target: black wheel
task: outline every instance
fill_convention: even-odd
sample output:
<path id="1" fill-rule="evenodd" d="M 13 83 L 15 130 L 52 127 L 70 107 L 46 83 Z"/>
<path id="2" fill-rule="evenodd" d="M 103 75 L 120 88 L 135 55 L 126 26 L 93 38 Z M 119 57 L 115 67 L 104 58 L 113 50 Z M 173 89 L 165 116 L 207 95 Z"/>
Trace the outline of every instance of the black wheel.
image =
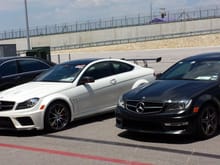
<path id="1" fill-rule="evenodd" d="M 58 131 L 63 129 L 67 126 L 70 121 L 70 111 L 68 107 L 65 103 L 60 101 L 56 101 L 56 102 L 51 103 L 47 109 L 45 114 L 45 118 L 44 122 L 45 126 L 45 129 L 49 131 Z"/>
<path id="2" fill-rule="evenodd" d="M 218 115 L 217 111 L 215 107 L 209 104 L 202 108 L 198 118 L 198 134 L 199 138 L 205 139 L 209 138 L 213 136 L 217 133 L 218 125 Z"/>

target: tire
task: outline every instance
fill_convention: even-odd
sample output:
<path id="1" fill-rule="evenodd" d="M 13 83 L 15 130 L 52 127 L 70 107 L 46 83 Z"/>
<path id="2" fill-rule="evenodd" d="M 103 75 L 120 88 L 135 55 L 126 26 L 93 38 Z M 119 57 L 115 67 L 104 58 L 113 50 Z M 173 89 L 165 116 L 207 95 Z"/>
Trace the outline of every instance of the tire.
<path id="1" fill-rule="evenodd" d="M 65 103 L 61 101 L 57 101 L 52 103 L 51 103 L 47 109 L 46 110 L 44 121 L 45 130 L 50 131 L 59 131 L 65 129 L 68 124 L 69 124 L 70 120 L 70 112 L 69 108 L 66 103 Z"/>
<path id="2" fill-rule="evenodd" d="M 218 126 L 218 115 L 216 107 L 210 104 L 208 104 L 203 107 L 202 108 L 200 113 L 198 117 L 198 123 L 197 127 L 198 131 L 198 138 L 205 139 L 211 138 L 217 134 Z"/>

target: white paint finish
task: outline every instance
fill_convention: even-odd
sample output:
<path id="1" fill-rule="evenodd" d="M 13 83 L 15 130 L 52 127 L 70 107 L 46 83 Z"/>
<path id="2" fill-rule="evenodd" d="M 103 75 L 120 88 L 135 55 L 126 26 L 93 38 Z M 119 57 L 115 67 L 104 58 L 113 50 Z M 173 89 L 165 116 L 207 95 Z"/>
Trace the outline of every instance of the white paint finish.
<path id="1" fill-rule="evenodd" d="M 78 117 L 83 117 L 91 115 L 95 115 L 98 113 L 103 113 L 111 110 L 112 111 L 116 106 L 119 96 L 131 89 L 136 80 L 146 79 L 149 81 L 153 81 L 155 78 L 153 74 L 154 73 L 153 69 L 146 68 L 130 63 L 126 61 L 115 59 L 101 59 L 92 62 L 85 66 L 80 73 L 73 82 L 42 82 L 38 81 L 34 82 L 30 82 L 1 92 L 0 95 L 0 101 L 11 101 L 15 102 L 13 109 L 5 111 L 3 110 L 0 111 L 0 117 L 9 117 L 12 121 L 14 125 L 17 129 L 34 129 L 32 128 L 40 129 L 44 129 L 44 116 L 47 108 L 50 104 L 56 100 L 63 100 L 69 105 L 72 116 L 71 115 L 71 120 L 72 120 Z M 90 83 L 86 83 L 82 85 L 77 85 L 84 73 L 96 64 L 103 62 L 118 62 L 133 65 L 133 69 L 129 71 L 108 76 L 98 79 Z M 40 98 L 36 105 L 30 108 L 16 109 L 17 105 L 31 99 L 34 98 Z M 33 121 L 34 124 L 25 126 L 20 124 L 17 118 L 20 117 L 30 117 Z M 43 106 L 45 108 L 39 108 Z"/>

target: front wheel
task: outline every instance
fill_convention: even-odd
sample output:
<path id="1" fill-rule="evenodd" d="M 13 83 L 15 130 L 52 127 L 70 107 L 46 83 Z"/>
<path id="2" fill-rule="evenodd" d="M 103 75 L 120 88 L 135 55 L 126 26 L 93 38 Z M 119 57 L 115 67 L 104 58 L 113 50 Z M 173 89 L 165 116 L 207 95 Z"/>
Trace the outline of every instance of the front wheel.
<path id="1" fill-rule="evenodd" d="M 209 138 L 213 136 L 217 133 L 218 125 L 218 114 L 216 108 L 212 105 L 208 104 L 202 108 L 200 113 L 198 117 L 198 134 L 199 138 L 205 139 Z"/>
<path id="2" fill-rule="evenodd" d="M 60 101 L 56 101 L 56 102 L 51 103 L 47 109 L 46 110 L 44 123 L 45 127 L 46 130 L 51 131 L 57 131 L 62 130 L 67 126 L 70 121 L 70 111 L 68 107 L 65 103 Z"/>

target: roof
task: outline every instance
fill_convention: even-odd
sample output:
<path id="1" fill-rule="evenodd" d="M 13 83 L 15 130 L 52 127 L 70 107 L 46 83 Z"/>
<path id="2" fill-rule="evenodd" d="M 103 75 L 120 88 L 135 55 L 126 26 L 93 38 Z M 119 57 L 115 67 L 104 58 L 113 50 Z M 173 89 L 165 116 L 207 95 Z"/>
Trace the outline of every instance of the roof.
<path id="1" fill-rule="evenodd" d="M 66 62 L 60 64 L 71 64 L 75 65 L 86 64 L 86 65 L 94 61 L 99 60 L 102 58 L 84 58 L 86 59 L 81 59 L 73 60 Z"/>
<path id="2" fill-rule="evenodd" d="M 28 56 L 13 56 L 9 57 L 0 57 L 0 64 L 6 61 L 17 59 L 35 59 L 43 61 L 48 64 L 50 65 L 54 65 L 54 63 L 52 62 L 50 62 L 46 60 L 34 57 Z"/>
<path id="3" fill-rule="evenodd" d="M 8 61 L 8 60 L 20 58 L 21 57 L 16 56 L 13 56 L 9 57 L 0 57 L 0 63 L 5 62 L 3 61 Z"/>
<path id="4" fill-rule="evenodd" d="M 220 52 L 213 52 L 209 53 L 205 53 L 192 56 L 188 57 L 182 60 L 187 61 L 189 61 L 198 60 L 196 61 L 201 60 L 199 61 L 208 60 L 220 60 Z"/>

